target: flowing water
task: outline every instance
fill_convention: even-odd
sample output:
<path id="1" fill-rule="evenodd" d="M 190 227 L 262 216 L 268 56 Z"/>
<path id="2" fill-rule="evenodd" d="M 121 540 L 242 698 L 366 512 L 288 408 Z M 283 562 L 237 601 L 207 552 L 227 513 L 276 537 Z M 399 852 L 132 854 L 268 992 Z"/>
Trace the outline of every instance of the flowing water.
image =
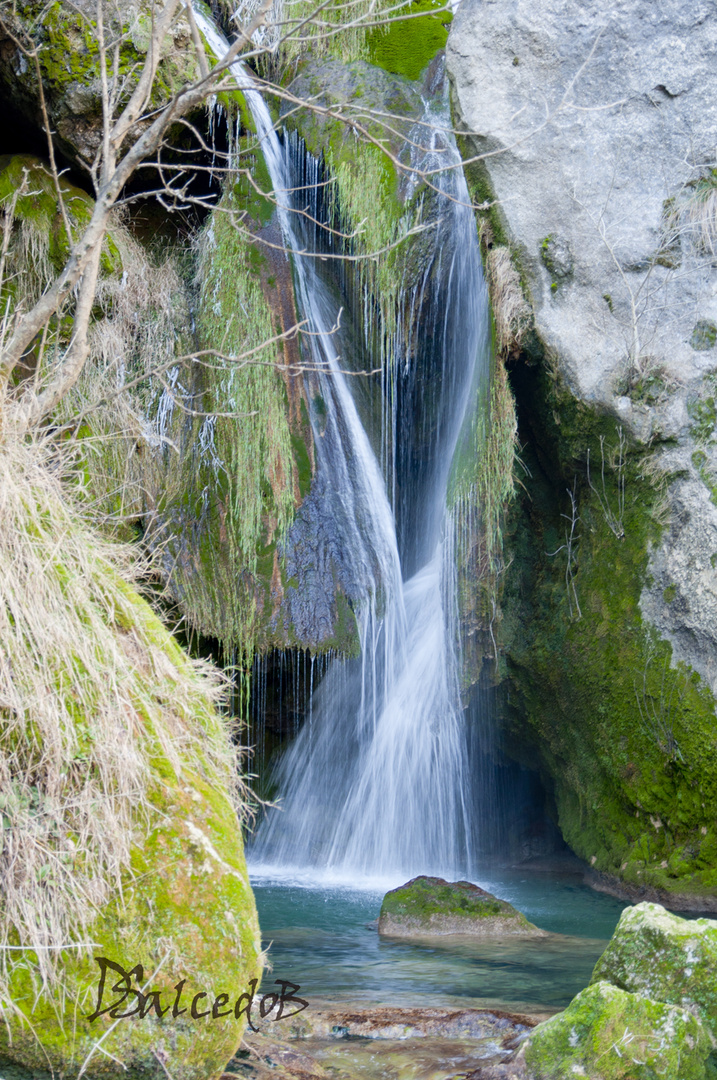
<path id="1" fill-rule="evenodd" d="M 276 873 L 308 868 L 353 882 L 383 874 L 470 873 L 473 848 L 468 750 L 459 692 L 456 624 L 446 617 L 452 611 L 453 569 L 445 553 L 445 508 L 449 471 L 478 362 L 486 374 L 489 320 L 474 219 L 454 140 L 439 130 L 448 125 L 448 116 L 429 103 L 413 140 L 424 144 L 414 155 L 414 169 L 437 170 L 438 214 L 433 230 L 433 249 L 417 291 L 422 294 L 422 337 L 429 342 L 434 384 L 426 395 L 431 418 L 420 448 L 396 443 L 393 460 L 425 457 L 417 484 L 405 469 L 397 475 L 406 525 L 401 549 L 383 475 L 341 366 L 335 332 L 340 303 L 308 252 L 318 251 L 315 192 L 318 167 L 296 139 L 279 139 L 265 103 L 242 69 L 236 75 L 245 92 L 272 182 L 285 242 L 292 254 L 298 309 L 312 331 L 308 340 L 324 406 L 314 434 L 318 470 L 355 584 L 354 606 L 361 643 L 360 661 L 335 662 L 312 699 L 309 719 L 283 759 L 277 777 L 281 807 L 268 812 L 251 846 L 250 857 L 254 872 Z M 393 369 L 410 368 L 411 356 L 398 343 Z M 210 45 L 216 30 L 204 25 Z M 426 372 L 410 372 L 414 385 Z M 403 562 L 411 568 L 404 581 Z"/>
<path id="2" fill-rule="evenodd" d="M 321 233 L 320 168 L 297 136 L 279 137 L 250 73 L 237 64 L 233 71 L 251 110 L 272 183 L 285 244 L 291 254 L 298 310 L 312 333 L 303 341 L 314 371 L 306 381 L 310 400 L 322 399 L 321 420 L 312 415 L 319 487 L 351 570 L 362 656 L 354 661 L 330 661 L 317 689 L 311 660 L 308 712 L 276 774 L 280 805 L 265 816 L 248 854 L 272 974 L 299 983 L 308 997 L 407 1004 L 487 1004 L 518 1008 L 562 1007 L 585 985 L 623 906 L 584 887 L 579 879 L 505 873 L 489 881 L 475 863 L 477 818 L 459 683 L 460 662 L 452 529 L 446 513 L 448 476 L 467 405 L 488 377 L 489 315 L 473 215 L 462 171 L 454 139 L 439 130 L 448 125 L 448 113 L 427 102 L 422 124 L 412 130 L 415 170 L 437 167 L 433 244 L 419 283 L 399 300 L 415 319 L 402 320 L 388 356 L 365 357 L 365 369 L 383 365 L 384 398 L 377 456 L 339 358 L 339 290 L 329 284 L 312 254 L 327 250 Z M 467 876 L 516 905 L 552 936 L 536 940 L 416 943 L 380 940 L 375 925 L 383 892 L 416 873 Z M 227 46 L 215 27 L 197 12 L 205 37 L 219 57 Z"/>

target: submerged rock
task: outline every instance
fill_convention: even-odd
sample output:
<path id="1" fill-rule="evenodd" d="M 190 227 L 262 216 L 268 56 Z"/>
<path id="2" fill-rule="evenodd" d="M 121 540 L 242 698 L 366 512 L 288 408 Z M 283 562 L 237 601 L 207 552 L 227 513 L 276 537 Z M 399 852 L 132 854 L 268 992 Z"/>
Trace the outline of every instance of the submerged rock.
<path id="1" fill-rule="evenodd" d="M 379 935 L 410 937 L 456 934 L 466 934 L 474 936 L 502 936 L 507 935 L 544 936 L 546 932 L 531 923 L 511 905 L 466 880 L 452 883 L 436 877 L 418 876 L 402 886 L 387 893 L 383 900 L 378 927 Z"/>
<path id="2" fill-rule="evenodd" d="M 624 990 L 650 997 L 668 1004 L 697 1009 L 706 1025 L 717 1037 L 717 921 L 704 918 L 693 920 L 682 919 L 654 903 L 642 903 L 624 910 L 611 941 L 595 967 L 592 983 L 605 980 Z"/>
<path id="3" fill-rule="evenodd" d="M 576 1077 L 589 1077 L 593 1080 L 653 1080 L 658 1076 L 682 1080 L 701 1080 L 705 1075 L 705 1064 L 713 1045 L 706 1027 L 689 1010 L 626 992 L 602 980 L 579 993 L 567 1009 L 536 1028 L 521 1053 L 534 1080 L 572 1080 Z"/>

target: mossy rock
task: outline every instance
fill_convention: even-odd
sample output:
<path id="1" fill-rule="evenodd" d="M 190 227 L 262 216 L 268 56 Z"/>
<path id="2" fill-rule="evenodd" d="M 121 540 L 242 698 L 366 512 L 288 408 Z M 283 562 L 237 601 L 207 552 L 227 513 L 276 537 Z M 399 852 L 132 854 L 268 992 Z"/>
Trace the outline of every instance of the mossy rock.
<path id="1" fill-rule="evenodd" d="M 717 324 L 708 320 L 699 320 L 694 326 L 690 341 L 691 347 L 696 351 L 707 351 L 714 348 L 717 338 Z"/>
<path id="2" fill-rule="evenodd" d="M 52 1070 L 61 1077 L 75 1076 L 100 1038 L 102 1048 L 94 1053 L 87 1068 L 88 1077 L 164 1078 L 163 1061 L 174 1080 L 210 1080 L 221 1072 L 238 1047 L 245 1024 L 245 1017 L 191 1018 L 191 1003 L 198 992 L 208 995 L 196 1003 L 198 1013 L 211 1008 L 218 994 L 228 994 L 230 1009 L 260 971 L 260 938 L 256 912 L 244 860 L 240 828 L 228 798 L 204 777 L 188 772 L 174 782 L 160 782 L 151 797 L 164 821 L 134 848 L 132 872 L 124 881 L 123 897 L 115 899 L 87 931 L 87 939 L 96 944 L 92 955 L 68 949 L 63 955 L 61 989 L 36 996 L 37 987 L 27 969 L 18 968 L 10 984 L 11 997 L 23 1016 L 6 1012 L 7 1025 L 0 1028 L 0 1056 L 32 1070 Z M 179 1008 L 188 1011 L 179 1017 L 150 1015 L 114 1020 L 106 1013 L 90 1023 L 87 1017 L 122 997 L 111 993 L 110 971 L 101 1004 L 98 1000 L 100 969 L 94 957 L 108 957 L 128 972 L 140 962 L 149 991 L 160 990 L 159 1007 L 173 1006 L 178 982 L 186 980 Z M 138 1000 L 130 995 L 119 1011 L 131 1011 Z"/>
<path id="3" fill-rule="evenodd" d="M 0 155 L 0 205 L 8 209 L 15 192 L 24 191 L 15 204 L 14 214 L 17 219 L 28 224 L 41 240 L 52 269 L 59 271 L 69 257 L 70 243 L 57 194 L 57 188 L 49 168 L 42 160 L 32 155 Z M 84 190 L 70 183 L 63 177 L 58 181 L 73 243 L 77 241 L 91 219 L 94 209 L 94 201 Z M 108 235 L 103 244 L 101 265 L 103 272 L 117 272 L 122 270 L 120 255 L 112 237 Z"/>
<path id="4" fill-rule="evenodd" d="M 445 47 L 452 16 L 440 0 L 413 0 L 412 4 L 398 14 L 412 16 L 404 19 L 396 18 L 385 27 L 378 27 L 367 35 L 367 45 L 371 62 L 389 72 L 398 74 L 415 81 L 436 54 Z"/>
<path id="5" fill-rule="evenodd" d="M 643 995 L 668 1004 L 697 1009 L 713 1035 L 717 1037 L 717 921 L 705 918 L 685 920 L 669 912 L 658 904 L 645 902 L 624 910 L 611 941 L 595 967 L 592 983 L 605 980 L 630 993 Z"/>
<path id="6" fill-rule="evenodd" d="M 467 881 L 449 882 L 437 877 L 419 876 L 386 894 L 383 900 L 378 925 L 378 934 L 395 937 L 414 937 L 455 934 L 502 937 L 506 935 L 545 936 L 545 932 L 536 927 L 511 905 Z"/>
<path id="7" fill-rule="evenodd" d="M 526 362 L 510 371 L 520 419 L 521 456 L 530 474 L 529 495 L 518 495 L 507 512 L 504 531 L 505 571 L 500 630 L 505 653 L 500 666 L 506 689 L 502 703 L 511 754 L 530 768 L 539 768 L 553 799 L 558 823 L 567 844 L 601 874 L 600 884 L 636 900 L 651 899 L 704 912 L 717 904 L 717 832 L 717 752 L 714 748 L 715 700 L 706 682 L 684 662 L 674 659 L 672 648 L 643 617 L 641 598 L 649 579 L 650 551 L 661 535 L 664 492 L 669 480 L 649 480 L 650 449 L 623 441 L 622 466 L 617 465 L 621 431 L 615 419 L 577 401 L 560 378 L 553 378 L 546 363 L 530 367 Z M 575 499 L 580 538 L 569 553 L 570 492 Z"/>
<path id="8" fill-rule="evenodd" d="M 44 5 L 33 0 L 24 0 L 5 15 L 5 28 L 18 40 L 38 49 L 38 57 L 48 113 L 56 144 L 66 156 L 87 171 L 103 138 L 99 54 L 95 29 L 96 11 L 94 5 L 83 0 L 76 4 L 60 0 Z M 162 108 L 182 86 L 194 79 L 198 71 L 186 15 L 179 15 L 163 45 L 151 96 L 152 109 Z M 0 86 L 13 111 L 42 135 L 39 94 L 34 64 L 22 57 L 7 33 L 0 55 Z M 138 0 L 121 6 L 122 34 L 117 75 L 126 82 L 123 92 L 125 102 L 136 83 L 147 55 L 153 9 L 147 0 Z M 138 137 L 149 121 L 144 121 L 135 127 L 134 138 Z M 104 32 L 117 33 L 119 26 L 115 20 Z"/>
<path id="9" fill-rule="evenodd" d="M 706 1064 L 712 1048 L 710 1035 L 699 1019 L 686 1009 L 625 992 L 602 980 L 576 996 L 566 1010 L 535 1028 L 522 1052 L 533 1080 L 573 1080 L 577 1077 L 588 1077 L 592 1080 L 657 1080 L 661 1077 L 673 1080 L 703 1080 L 707 1075 Z"/>
<path id="10" fill-rule="evenodd" d="M 5 432 L 0 440 L 0 489 L 3 495 L 0 537 L 0 657 L 12 656 L 12 666 L 3 663 L 0 705 L 0 936 L 11 948 L 0 952 L 0 1059 L 61 1078 L 85 1075 L 208 1080 L 219 1075 L 239 1044 L 245 1016 L 203 1017 L 172 1011 L 176 986 L 184 979 L 184 1008 L 198 995 L 196 1013 L 222 993 L 233 1004 L 261 972 L 261 948 L 256 911 L 246 869 L 235 792 L 237 760 L 228 723 L 217 708 L 218 676 L 208 666 L 193 664 L 126 576 L 132 573 L 129 554 L 86 526 L 72 484 L 60 482 L 61 452 Z M 132 1015 L 140 997 L 125 994 L 127 1017 L 98 1014 L 99 956 L 128 972 L 127 989 L 148 994 L 145 1016 Z M 109 980 L 102 1005 L 121 1004 Z"/>

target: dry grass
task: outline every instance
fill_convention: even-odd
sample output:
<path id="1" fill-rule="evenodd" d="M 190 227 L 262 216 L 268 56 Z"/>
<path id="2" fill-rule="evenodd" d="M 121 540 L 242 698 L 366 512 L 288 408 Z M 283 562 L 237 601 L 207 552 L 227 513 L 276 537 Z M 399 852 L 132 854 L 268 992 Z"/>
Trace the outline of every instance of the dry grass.
<path id="1" fill-rule="evenodd" d="M 647 481 L 655 490 L 656 498 L 651 510 L 651 515 L 656 524 L 662 529 L 666 529 L 670 525 L 671 507 L 668 489 L 670 482 L 674 477 L 674 471 L 666 466 L 661 455 L 656 451 L 641 459 L 638 475 L 639 479 Z"/>
<path id="2" fill-rule="evenodd" d="M 496 342 L 499 353 L 507 353 L 518 349 L 531 322 L 531 309 L 523 295 L 519 276 L 513 264 L 510 252 L 506 246 L 489 248 L 486 257 L 486 271 L 496 332 Z"/>
<path id="3" fill-rule="evenodd" d="M 169 257 L 154 265 L 142 247 L 119 222 L 113 223 L 112 238 L 121 256 L 122 274 L 104 276 L 98 288 L 97 302 L 105 317 L 96 319 L 90 330 L 91 356 L 71 394 L 61 404 L 56 419 L 74 425 L 83 437 L 81 450 L 87 465 L 95 508 L 105 522 L 109 519 L 115 525 L 144 514 L 147 504 L 147 484 L 152 488 L 150 503 L 162 479 L 152 467 L 152 454 L 141 454 L 141 447 L 157 449 L 162 442 L 157 422 L 153 422 L 163 390 L 161 382 L 151 377 L 154 369 L 165 375 L 174 356 L 178 337 L 187 330 L 188 315 L 184 308 L 185 290 L 174 262 Z M 129 391 L 121 387 L 142 380 Z"/>
<path id="4" fill-rule="evenodd" d="M 687 201 L 685 208 L 685 214 L 697 247 L 704 254 L 714 255 L 717 251 L 717 176 L 714 171 L 708 176 L 704 177 L 697 181 Z"/>
<path id="5" fill-rule="evenodd" d="M 225 689 L 216 670 L 188 661 L 128 581 L 137 570 L 128 550 L 104 541 L 84 524 L 60 476 L 67 463 L 49 439 L 29 445 L 0 429 L 0 1000 L 6 998 L 10 970 L 23 954 L 7 949 L 18 944 L 35 952 L 34 971 L 40 986 L 58 979 L 58 947 L 81 941 L 96 914 L 127 875 L 132 845 L 152 823 L 154 811 L 147 795 L 159 785 L 152 761 L 164 760 L 178 777 L 185 767 L 198 769 L 241 802 L 233 743 L 216 707 Z"/>

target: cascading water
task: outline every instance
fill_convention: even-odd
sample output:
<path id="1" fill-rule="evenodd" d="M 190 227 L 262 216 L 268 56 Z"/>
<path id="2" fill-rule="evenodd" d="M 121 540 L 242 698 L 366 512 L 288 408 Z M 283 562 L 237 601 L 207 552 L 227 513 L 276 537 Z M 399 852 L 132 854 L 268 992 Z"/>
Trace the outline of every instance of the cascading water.
<path id="1" fill-rule="evenodd" d="M 460 699 L 458 641 L 451 546 L 446 531 L 446 493 L 453 454 L 476 375 L 488 378 L 489 318 L 473 213 L 447 116 L 430 105 L 412 134 L 413 144 L 428 143 L 413 162 L 415 169 L 433 173 L 439 211 L 418 303 L 408 305 L 423 312 L 419 347 L 397 340 L 392 359 L 392 402 L 411 401 L 421 373 L 411 369 L 411 359 L 430 352 L 435 387 L 422 388 L 432 407 L 419 453 L 398 438 L 393 443 L 392 473 L 401 506 L 402 552 L 384 479 L 340 365 L 334 332 L 339 303 L 320 276 L 316 259 L 300 252 L 316 250 L 315 226 L 299 210 L 306 202 L 306 174 L 315 168 L 294 139 L 279 140 L 265 103 L 245 70 L 235 64 L 235 74 L 251 110 L 272 183 L 287 249 L 292 250 L 298 307 L 313 335 L 308 338 L 326 411 L 320 430 L 314 430 L 318 474 L 356 584 L 355 610 L 361 641 L 360 660 L 335 661 L 313 696 L 309 717 L 283 759 L 277 775 L 280 806 L 268 811 L 251 846 L 250 858 L 254 872 L 286 876 L 308 871 L 314 880 L 322 872 L 335 880 L 410 876 L 417 873 L 470 874 L 474 845 L 467 743 Z M 228 48 L 215 27 L 198 12 L 203 32 L 218 57 Z M 405 463 L 419 456 L 429 460 L 415 481 Z M 412 575 L 403 581 L 402 556 Z M 392 427 L 401 430 L 400 417 L 391 416 Z"/>

